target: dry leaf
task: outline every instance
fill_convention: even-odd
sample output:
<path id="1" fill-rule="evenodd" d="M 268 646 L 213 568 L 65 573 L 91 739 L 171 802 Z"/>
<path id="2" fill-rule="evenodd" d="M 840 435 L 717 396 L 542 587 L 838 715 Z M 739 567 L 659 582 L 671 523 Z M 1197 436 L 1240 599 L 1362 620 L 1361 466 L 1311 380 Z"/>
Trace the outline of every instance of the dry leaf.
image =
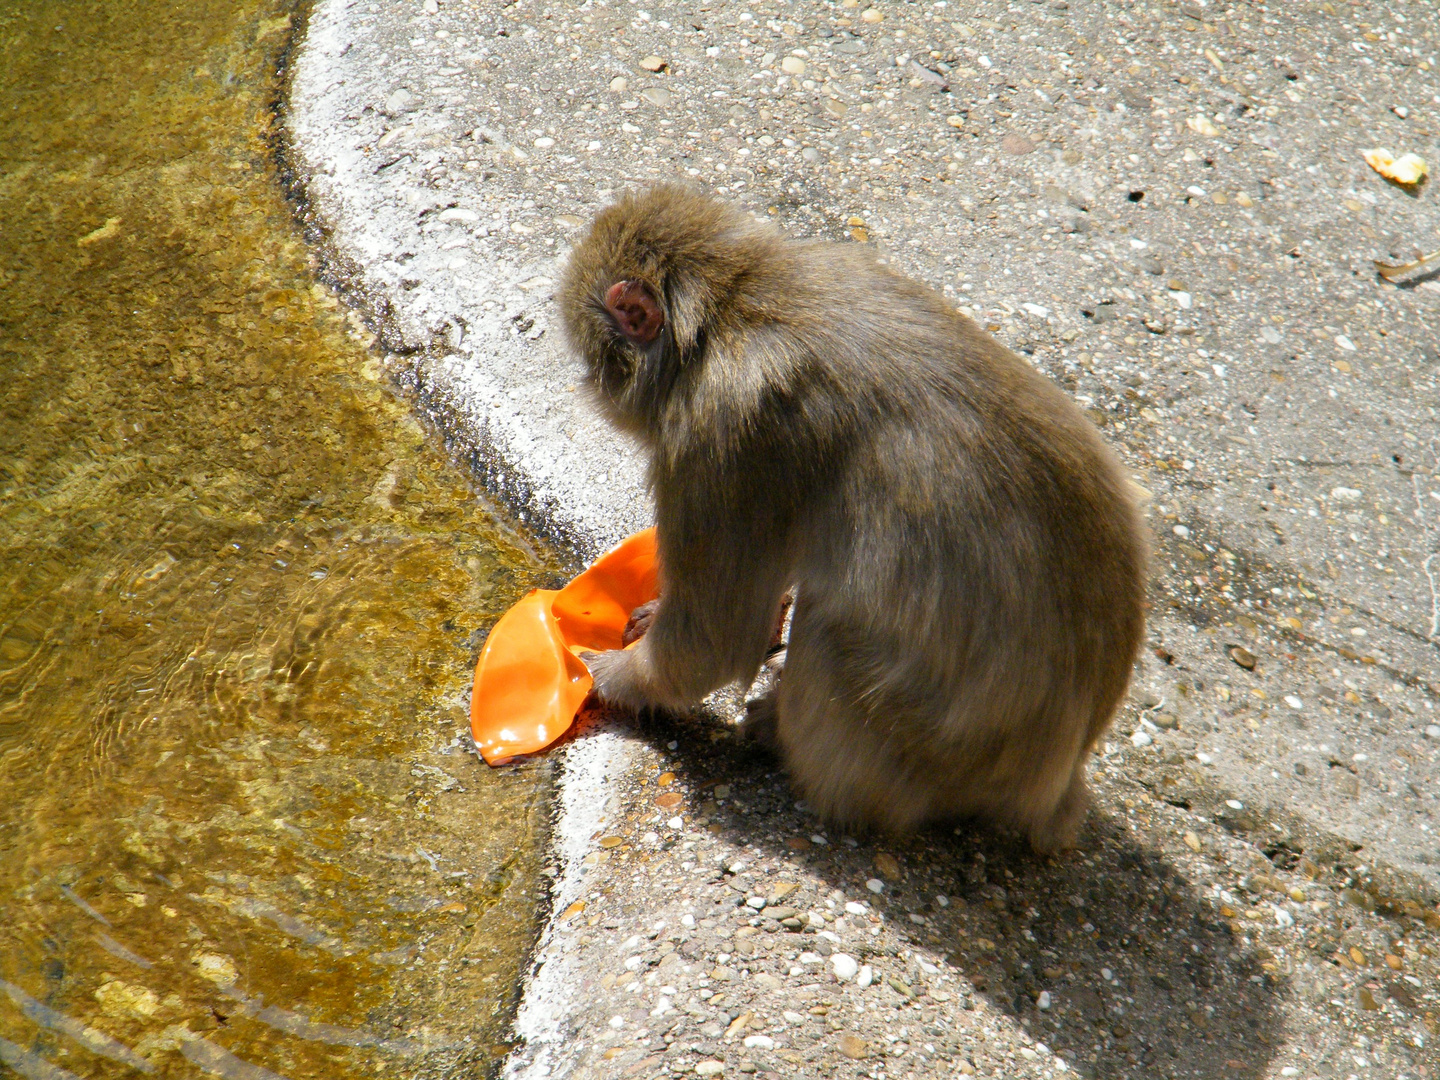
<path id="1" fill-rule="evenodd" d="M 1386 178 L 1403 185 L 1412 186 L 1422 181 L 1428 173 L 1428 167 L 1425 161 L 1416 154 L 1406 153 L 1397 159 L 1386 148 L 1377 148 L 1362 151 L 1363 157 L 1372 168 Z"/>

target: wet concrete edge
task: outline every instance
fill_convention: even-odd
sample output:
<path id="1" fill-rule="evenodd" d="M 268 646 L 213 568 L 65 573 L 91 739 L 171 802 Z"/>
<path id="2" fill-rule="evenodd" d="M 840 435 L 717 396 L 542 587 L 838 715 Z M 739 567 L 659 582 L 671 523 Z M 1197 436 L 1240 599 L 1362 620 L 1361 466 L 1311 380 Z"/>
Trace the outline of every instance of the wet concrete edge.
<path id="1" fill-rule="evenodd" d="M 504 455 L 486 432 L 466 425 L 461 417 L 425 395 L 413 363 L 425 354 L 443 355 L 445 342 L 433 340 L 424 351 L 408 346 L 397 329 L 388 298 L 365 284 L 363 277 L 332 241 L 332 232 L 314 207 L 288 122 L 296 64 L 308 34 L 315 0 L 299 0 L 292 14 L 292 24 L 277 65 L 276 93 L 267 105 L 273 119 L 268 138 L 279 182 L 306 244 L 313 275 L 358 317 L 373 338 L 372 347 L 387 359 L 386 368 L 399 391 L 435 429 L 452 459 L 471 473 L 486 492 L 541 537 L 559 549 L 577 569 L 602 541 L 600 530 L 588 534 L 558 519 L 551 501 L 538 496 L 529 478 Z M 565 1021 L 575 992 L 574 960 L 564 956 L 556 941 L 556 921 L 579 896 L 590 837 L 618 806 L 618 787 L 612 781 L 631 764 L 630 745 L 621 733 L 601 730 L 570 741 L 560 750 L 555 803 L 551 808 L 546 863 L 555 870 L 542 929 L 523 970 L 521 994 L 511 1028 L 518 1045 L 500 1069 L 506 1078 L 552 1075 L 566 1055 Z"/>

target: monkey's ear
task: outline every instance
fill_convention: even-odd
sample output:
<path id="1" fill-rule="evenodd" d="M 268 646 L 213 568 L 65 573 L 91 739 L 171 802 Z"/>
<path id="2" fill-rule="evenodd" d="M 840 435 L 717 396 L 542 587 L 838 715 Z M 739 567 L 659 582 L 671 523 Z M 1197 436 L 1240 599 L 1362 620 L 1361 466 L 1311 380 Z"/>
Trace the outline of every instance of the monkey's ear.
<path id="1" fill-rule="evenodd" d="M 613 284 L 606 293 L 604 301 L 605 308 L 615 321 L 620 333 L 635 345 L 644 347 L 654 342 L 664 327 L 665 319 L 662 308 L 648 287 L 643 282 L 623 280 Z"/>

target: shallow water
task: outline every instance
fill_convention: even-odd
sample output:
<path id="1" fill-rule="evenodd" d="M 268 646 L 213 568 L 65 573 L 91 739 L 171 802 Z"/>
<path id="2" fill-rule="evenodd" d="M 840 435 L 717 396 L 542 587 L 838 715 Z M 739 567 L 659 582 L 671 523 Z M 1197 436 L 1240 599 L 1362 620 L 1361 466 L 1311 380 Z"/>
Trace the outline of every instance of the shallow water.
<path id="1" fill-rule="evenodd" d="M 129 1075 L 324 1078 L 483 1074 L 499 1057 L 523 954 L 536 928 L 547 765 L 492 772 L 461 749 L 466 691 L 479 632 L 551 567 L 485 506 L 388 389 L 360 334 L 311 277 L 267 147 L 278 64 L 294 12 L 286 5 L 214 0 L 0 0 L 0 1061 L 25 1077 Z"/>

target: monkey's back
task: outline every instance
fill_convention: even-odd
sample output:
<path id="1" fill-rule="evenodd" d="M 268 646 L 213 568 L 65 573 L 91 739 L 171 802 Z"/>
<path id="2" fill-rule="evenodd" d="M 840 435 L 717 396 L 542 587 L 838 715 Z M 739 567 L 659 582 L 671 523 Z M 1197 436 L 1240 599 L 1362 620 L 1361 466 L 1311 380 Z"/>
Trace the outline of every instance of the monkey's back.
<path id="1" fill-rule="evenodd" d="M 1033 797 L 1043 804 L 1069 783 L 1071 768 L 1103 729 L 1123 695 L 1143 631 L 1145 544 L 1138 514 L 1119 464 L 1087 418 L 1057 387 L 926 288 L 885 270 L 864 254 L 827 245 L 794 245 L 798 260 L 785 339 L 797 384 L 781 395 L 798 402 L 808 394 L 839 393 L 844 400 L 795 410 L 809 426 L 816 416 L 831 416 L 825 475 L 795 514 L 793 535 L 800 632 L 824 641 L 824 649 L 790 656 L 785 677 L 803 680 L 813 666 L 817 683 L 839 691 L 861 711 L 867 753 L 880 748 L 891 767 L 912 768 L 917 779 L 948 769 L 968 781 L 956 786 L 954 812 L 983 811 L 987 792 L 1012 801 L 1017 784 L 1044 781 Z M 804 455 L 816 433 L 797 429 L 795 446 Z M 817 295 L 806 295 L 802 282 L 827 282 Z M 823 276 L 806 264 L 822 260 L 830 272 Z"/>

